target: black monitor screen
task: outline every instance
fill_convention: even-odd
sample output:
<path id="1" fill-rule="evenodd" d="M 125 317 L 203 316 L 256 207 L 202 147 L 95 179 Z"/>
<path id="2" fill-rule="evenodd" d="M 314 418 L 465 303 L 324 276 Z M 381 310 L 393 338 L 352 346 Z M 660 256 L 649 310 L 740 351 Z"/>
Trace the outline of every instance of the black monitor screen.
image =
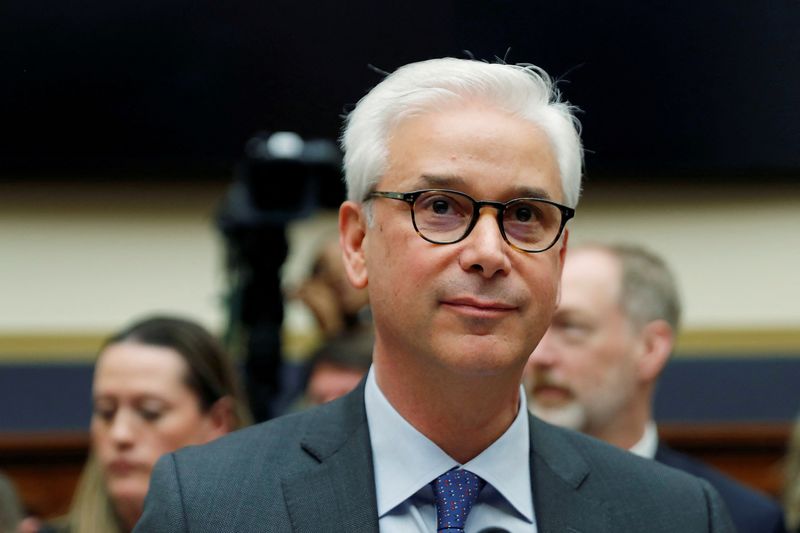
<path id="1" fill-rule="evenodd" d="M 588 174 L 598 176 L 707 176 L 712 178 L 754 174 L 766 178 L 800 174 L 800 4 L 797 0 L 730 1 L 616 2 L 480 0 L 387 3 L 358 0 L 346 2 L 170 0 L 152 3 L 88 0 L 72 2 L 5 0 L 0 18 L 2 54 L 0 169 L 4 177 L 69 174 L 181 176 L 206 171 L 228 174 L 248 138 L 259 131 L 291 130 L 307 137 L 337 139 L 343 114 L 386 72 L 406 62 L 445 55 L 537 63 L 557 78 L 564 96 L 582 109 Z"/>

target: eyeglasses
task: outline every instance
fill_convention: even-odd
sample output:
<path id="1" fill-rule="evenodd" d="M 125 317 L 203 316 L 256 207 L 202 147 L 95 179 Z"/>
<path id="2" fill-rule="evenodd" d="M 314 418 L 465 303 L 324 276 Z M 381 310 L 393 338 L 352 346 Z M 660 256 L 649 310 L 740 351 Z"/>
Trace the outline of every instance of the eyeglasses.
<path id="1" fill-rule="evenodd" d="M 497 221 L 502 236 L 507 243 L 517 250 L 530 253 L 543 252 L 552 247 L 559 238 L 568 220 L 574 217 L 575 210 L 551 201 L 537 198 L 516 198 L 507 202 L 477 201 L 465 194 L 458 191 L 439 189 L 425 189 L 406 193 L 378 191 L 368 194 L 367 198 L 385 198 L 403 201 L 409 204 L 414 227 L 419 236 L 429 242 L 437 244 L 452 244 L 465 239 L 476 225 L 482 207 L 494 207 L 497 211 Z"/>

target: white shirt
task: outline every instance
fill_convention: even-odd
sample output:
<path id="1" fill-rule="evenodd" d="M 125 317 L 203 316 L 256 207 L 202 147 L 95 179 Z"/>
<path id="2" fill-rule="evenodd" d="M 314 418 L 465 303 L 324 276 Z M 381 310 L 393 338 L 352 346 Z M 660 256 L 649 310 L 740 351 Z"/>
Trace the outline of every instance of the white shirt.
<path id="1" fill-rule="evenodd" d="M 642 438 L 633 446 L 628 450 L 639 456 L 650 459 L 654 459 L 657 450 L 658 442 L 658 437 L 656 425 L 652 420 L 647 423 Z"/>
<path id="2" fill-rule="evenodd" d="M 466 521 L 465 533 L 474 533 L 490 527 L 499 527 L 511 532 L 537 532 L 534 514 L 529 461 L 530 439 L 525 393 L 521 389 L 519 411 L 513 423 L 503 435 L 479 455 L 462 466 L 405 420 L 389 402 L 378 387 L 373 369 L 369 370 L 365 391 L 365 405 L 372 449 L 380 532 L 385 533 L 436 532 L 436 515 L 434 495 L 430 482 L 453 467 L 461 466 L 481 477 L 486 483 Z"/>

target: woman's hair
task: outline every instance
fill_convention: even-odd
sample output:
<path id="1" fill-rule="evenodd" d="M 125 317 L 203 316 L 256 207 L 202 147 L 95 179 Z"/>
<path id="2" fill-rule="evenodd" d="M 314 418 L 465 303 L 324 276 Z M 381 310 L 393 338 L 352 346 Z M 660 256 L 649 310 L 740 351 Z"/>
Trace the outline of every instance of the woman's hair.
<path id="1" fill-rule="evenodd" d="M 237 374 L 231 361 L 219 342 L 205 329 L 194 322 L 182 318 L 163 316 L 154 316 L 136 322 L 109 337 L 100 348 L 100 355 L 109 345 L 126 342 L 169 348 L 178 353 L 187 364 L 186 384 L 197 396 L 201 411 L 208 412 L 217 400 L 228 396 L 233 400 L 232 429 L 243 427 L 252 421 L 238 384 Z M 71 533 L 122 533 L 122 529 L 106 486 L 101 467 L 94 451 L 90 451 L 88 459 L 80 478 L 66 522 L 67 530 Z"/>
<path id="2" fill-rule="evenodd" d="M 409 64 L 398 69 L 387 77 L 359 101 L 355 108 L 347 117 L 341 144 L 345 152 L 344 165 L 349 201 L 362 202 L 375 186 L 386 170 L 388 158 L 388 146 L 392 130 L 404 119 L 470 101 L 476 101 L 494 107 L 530 122 L 540 128 L 550 141 L 557 161 L 566 205 L 575 207 L 579 200 L 583 161 L 579 123 L 574 114 L 575 108 L 562 101 L 558 90 L 546 72 L 536 66 L 524 64 L 516 65 L 450 58 L 441 58 Z"/>
<path id="3" fill-rule="evenodd" d="M 101 348 L 101 352 L 110 345 L 125 342 L 169 348 L 178 353 L 186 363 L 189 370 L 184 382 L 198 397 L 202 411 L 206 412 L 221 398 L 227 396 L 233 398 L 237 406 L 233 428 L 238 428 L 250 422 L 250 417 L 243 408 L 242 398 L 234 368 L 221 344 L 203 327 L 192 321 L 180 318 L 163 316 L 154 316 L 134 323 L 108 338 Z"/>
<path id="4" fill-rule="evenodd" d="M 790 439 L 787 458 L 783 496 L 783 507 L 785 511 L 786 519 L 786 525 L 790 531 L 800 531 L 800 417 L 795 422 L 793 431 Z"/>
<path id="5" fill-rule="evenodd" d="M 57 530 L 61 530 L 71 533 L 122 533 L 123 530 L 118 519 L 106 487 L 100 465 L 94 452 L 90 451 L 89 456 L 78 481 L 69 512 L 62 524 L 57 524 Z"/>

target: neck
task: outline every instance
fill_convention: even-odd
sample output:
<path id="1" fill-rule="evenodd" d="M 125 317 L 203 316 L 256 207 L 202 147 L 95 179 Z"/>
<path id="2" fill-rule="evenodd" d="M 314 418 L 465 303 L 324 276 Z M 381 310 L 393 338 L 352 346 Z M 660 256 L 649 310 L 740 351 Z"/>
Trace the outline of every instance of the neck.
<path id="1" fill-rule="evenodd" d="M 121 526 L 122 531 L 129 532 L 133 530 L 143 511 L 143 502 L 136 503 L 131 501 L 117 501 L 114 507 Z"/>
<path id="2" fill-rule="evenodd" d="M 407 368 L 399 369 L 398 365 L 376 357 L 374 368 L 378 385 L 389 402 L 408 422 L 455 460 L 463 464 L 474 458 L 487 448 L 511 426 L 519 410 L 519 387 L 521 371 L 493 375 L 457 376 L 447 372 L 438 372 L 430 368 L 420 371 Z"/>
<path id="3" fill-rule="evenodd" d="M 624 449 L 629 449 L 639 442 L 643 437 L 647 423 L 651 420 L 652 412 L 650 407 L 652 399 L 650 395 L 643 393 L 633 399 L 626 408 L 614 414 L 612 420 L 600 423 L 595 427 L 586 428 L 586 433 Z"/>

